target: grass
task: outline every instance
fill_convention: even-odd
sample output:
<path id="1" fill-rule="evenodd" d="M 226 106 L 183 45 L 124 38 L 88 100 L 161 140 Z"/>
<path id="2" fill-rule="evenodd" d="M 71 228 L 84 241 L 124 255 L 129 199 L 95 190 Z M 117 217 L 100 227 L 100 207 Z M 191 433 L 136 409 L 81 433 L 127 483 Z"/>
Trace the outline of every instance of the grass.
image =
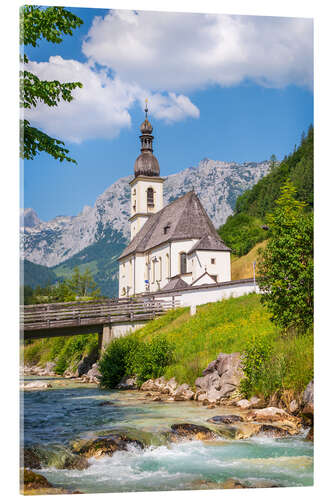
<path id="1" fill-rule="evenodd" d="M 283 337 L 281 331 L 269 320 L 269 314 L 260 303 L 260 296 L 253 294 L 245 296 L 226 300 L 197 307 L 197 314 L 191 317 L 188 309 L 177 309 L 156 320 L 150 322 L 144 327 L 133 334 L 133 338 L 148 342 L 152 340 L 154 336 L 163 337 L 175 346 L 173 362 L 164 370 L 164 376 L 168 378 L 175 377 L 179 383 L 187 383 L 193 386 L 196 378 L 202 374 L 202 370 L 221 352 L 228 353 L 236 352 L 245 353 L 248 348 L 263 339 L 269 344 L 269 354 L 264 364 L 259 378 L 254 385 L 250 386 L 249 393 L 259 393 L 267 396 L 279 390 L 291 389 L 297 392 L 302 391 L 313 376 L 313 338 L 312 333 L 302 336 Z"/>
<path id="2" fill-rule="evenodd" d="M 259 394 L 267 397 L 276 392 L 290 390 L 299 394 L 313 377 L 313 337 L 312 332 L 302 335 L 283 336 L 281 330 L 270 321 L 269 314 L 261 304 L 259 295 L 251 294 L 244 296 L 199 306 L 196 315 L 190 317 L 189 308 L 181 308 L 171 311 L 159 318 L 149 322 L 142 328 L 126 337 L 129 341 L 146 343 L 147 347 L 155 340 L 166 341 L 173 346 L 173 357 L 161 374 L 168 378 L 175 377 L 178 383 L 187 383 L 193 387 L 196 379 L 213 359 L 221 352 L 226 353 L 239 352 L 243 354 L 251 353 L 256 346 L 265 345 L 265 355 L 259 367 L 249 364 L 250 376 L 252 371 L 251 383 L 246 385 L 245 395 Z M 25 363 L 44 365 L 48 361 L 56 361 L 60 371 L 66 368 L 75 366 L 83 355 L 87 355 L 97 344 L 97 336 L 86 335 L 75 337 L 37 340 L 24 348 Z"/>
<path id="3" fill-rule="evenodd" d="M 28 366 L 35 365 L 45 366 L 47 362 L 52 361 L 56 362 L 55 372 L 62 375 L 66 369 L 71 369 L 74 373 L 78 364 L 83 356 L 90 356 L 97 352 L 98 346 L 98 334 L 80 335 L 69 337 L 62 337 L 39 339 L 23 347 L 23 354 L 24 364 Z"/>
<path id="4" fill-rule="evenodd" d="M 233 256 L 231 264 L 231 279 L 234 280 L 249 278 L 253 278 L 253 262 L 257 260 L 258 256 L 257 253 L 259 248 L 265 248 L 266 244 L 267 244 L 267 240 L 264 241 L 257 244 L 245 255 L 241 257 L 235 257 Z"/>

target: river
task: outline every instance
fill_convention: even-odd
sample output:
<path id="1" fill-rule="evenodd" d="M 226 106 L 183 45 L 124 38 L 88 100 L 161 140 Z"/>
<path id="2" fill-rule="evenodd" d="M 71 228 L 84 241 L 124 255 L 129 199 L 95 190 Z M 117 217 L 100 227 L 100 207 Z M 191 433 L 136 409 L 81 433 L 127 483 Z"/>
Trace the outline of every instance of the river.
<path id="1" fill-rule="evenodd" d="M 91 384 L 83 384 L 59 378 L 39 378 L 52 384 L 52 389 L 22 392 L 22 405 L 24 446 L 36 446 L 49 456 L 48 463 L 39 471 L 55 486 L 88 493 L 138 491 L 182 490 L 217 487 L 228 478 L 236 478 L 251 486 L 308 486 L 313 484 L 313 444 L 304 439 L 304 434 L 294 437 L 278 439 L 257 436 L 246 440 L 235 440 L 222 438 L 212 441 L 188 441 L 171 444 L 165 440 L 164 432 L 169 431 L 172 424 L 188 422 L 207 426 L 207 419 L 215 415 L 231 412 L 225 408 L 208 409 L 193 402 L 155 402 L 146 399 L 137 391 L 104 391 Z M 69 449 L 71 441 L 119 429 L 135 433 L 149 444 L 143 450 L 133 446 L 127 451 L 117 451 L 111 457 L 89 458 L 90 467 L 82 471 L 56 468 L 58 457 Z M 38 377 L 26 377 L 25 382 L 36 380 Z M 110 405 L 103 404 L 110 401 Z"/>

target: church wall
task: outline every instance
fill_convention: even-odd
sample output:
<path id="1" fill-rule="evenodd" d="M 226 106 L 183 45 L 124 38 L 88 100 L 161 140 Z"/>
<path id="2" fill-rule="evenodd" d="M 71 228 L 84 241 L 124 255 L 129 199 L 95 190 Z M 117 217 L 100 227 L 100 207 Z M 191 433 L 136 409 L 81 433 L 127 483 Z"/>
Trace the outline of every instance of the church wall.
<path id="1" fill-rule="evenodd" d="M 194 245 L 199 239 L 192 239 L 190 240 L 177 241 L 171 243 L 171 277 L 180 274 L 180 255 L 182 252 L 187 253 Z M 187 271 L 191 273 L 192 269 L 191 264 L 189 259 L 187 256 Z"/>
<path id="2" fill-rule="evenodd" d="M 163 180 L 160 178 L 156 178 L 152 177 L 151 179 L 147 180 L 144 178 L 138 177 L 136 182 L 132 184 L 131 193 L 132 193 L 131 214 L 132 216 L 136 213 L 155 213 L 163 208 Z M 154 207 L 152 208 L 147 207 L 147 191 L 149 187 L 152 187 L 154 191 Z M 136 204 L 136 210 L 134 211 L 133 209 L 134 199 Z M 134 189 L 136 193 L 134 196 Z"/>
<path id="3" fill-rule="evenodd" d="M 195 252 L 190 256 L 194 258 L 195 268 L 193 274 L 193 278 L 194 280 L 201 276 L 205 270 L 212 275 L 217 276 L 217 282 L 222 282 L 231 281 L 230 252 L 212 251 L 207 251 L 199 250 Z M 215 263 L 211 263 L 213 259 Z"/>

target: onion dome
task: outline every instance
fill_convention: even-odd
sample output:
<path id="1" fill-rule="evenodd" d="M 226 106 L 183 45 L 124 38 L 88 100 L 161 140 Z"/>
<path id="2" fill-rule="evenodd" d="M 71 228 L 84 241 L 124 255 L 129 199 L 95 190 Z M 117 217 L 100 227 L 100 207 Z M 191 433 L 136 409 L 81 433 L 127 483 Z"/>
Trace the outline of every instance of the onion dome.
<path id="1" fill-rule="evenodd" d="M 151 151 L 143 151 L 138 157 L 135 162 L 134 167 L 134 173 L 136 177 L 140 175 L 147 176 L 155 176 L 160 177 L 160 170 L 159 163 L 156 157 L 152 153 Z"/>
<path id="2" fill-rule="evenodd" d="M 146 118 L 142 124 L 141 123 L 140 129 L 142 134 L 151 134 L 153 130 L 153 128 L 151 124 L 147 118 Z"/>
<path id="3" fill-rule="evenodd" d="M 147 101 L 146 99 L 145 118 L 143 123 L 141 124 L 140 129 L 142 135 L 140 135 L 141 147 L 141 153 L 136 160 L 134 166 L 134 171 L 135 177 L 141 175 L 145 176 L 158 177 L 160 176 L 160 169 L 159 164 L 157 158 L 153 154 L 153 148 L 152 146 L 154 137 L 151 135 L 153 128 L 147 117 L 148 110 L 147 105 Z"/>

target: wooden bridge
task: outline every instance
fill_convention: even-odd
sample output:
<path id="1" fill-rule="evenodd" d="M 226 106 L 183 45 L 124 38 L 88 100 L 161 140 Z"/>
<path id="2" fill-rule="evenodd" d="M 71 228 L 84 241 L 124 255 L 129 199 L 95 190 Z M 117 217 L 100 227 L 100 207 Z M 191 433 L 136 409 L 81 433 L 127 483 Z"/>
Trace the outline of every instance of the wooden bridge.
<path id="1" fill-rule="evenodd" d="M 159 316 L 174 308 L 179 306 L 179 302 L 173 297 L 170 301 L 142 299 L 130 299 L 82 301 L 21 306 L 20 317 L 21 331 L 25 339 L 31 339 L 61 336 L 71 336 L 80 334 L 99 333 L 106 337 L 104 344 L 113 337 L 112 330 L 116 326 L 131 329 Z"/>

